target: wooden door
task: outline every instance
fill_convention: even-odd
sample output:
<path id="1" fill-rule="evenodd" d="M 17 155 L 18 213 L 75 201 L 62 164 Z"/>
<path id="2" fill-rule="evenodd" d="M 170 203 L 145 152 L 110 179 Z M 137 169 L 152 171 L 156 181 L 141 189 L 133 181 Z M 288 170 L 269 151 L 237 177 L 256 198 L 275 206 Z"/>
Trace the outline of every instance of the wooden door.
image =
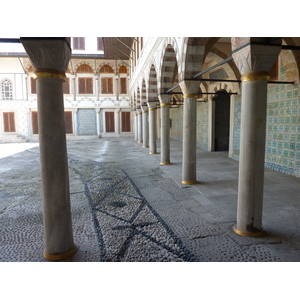
<path id="1" fill-rule="evenodd" d="M 66 130 L 66 134 L 73 134 L 73 130 L 72 117 L 72 112 L 70 111 L 66 111 L 64 112 L 65 126 Z"/>
<path id="2" fill-rule="evenodd" d="M 72 117 L 72 113 L 71 111 L 68 111 L 64 112 L 64 118 L 65 122 L 66 134 L 73 134 L 73 128 Z M 32 133 L 34 134 L 38 134 L 38 115 L 37 111 L 32 111 Z"/>
<path id="3" fill-rule="evenodd" d="M 130 112 L 122 112 L 121 116 L 122 120 L 122 132 L 128 132 L 132 131 L 130 129 L 130 114 L 131 116 Z"/>
<path id="4" fill-rule="evenodd" d="M 5 132 L 15 132 L 16 130 L 15 125 L 15 121 L 14 112 L 3 112 L 4 131 Z"/>
<path id="5" fill-rule="evenodd" d="M 114 112 L 105 112 L 105 120 L 106 128 L 106 132 L 115 132 L 115 127 L 114 116 Z"/>

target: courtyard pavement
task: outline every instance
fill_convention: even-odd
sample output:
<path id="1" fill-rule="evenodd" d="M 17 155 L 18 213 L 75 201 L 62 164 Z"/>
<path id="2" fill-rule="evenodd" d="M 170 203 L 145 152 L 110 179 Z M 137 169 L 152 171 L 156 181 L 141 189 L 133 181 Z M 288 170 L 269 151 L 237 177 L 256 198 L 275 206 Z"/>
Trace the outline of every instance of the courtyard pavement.
<path id="1" fill-rule="evenodd" d="M 181 175 L 182 143 L 171 139 L 171 165 L 160 166 L 160 154 L 152 155 L 131 137 L 117 138 L 76 137 L 67 139 L 72 214 L 74 238 L 78 250 L 74 255 L 62 262 L 300 262 L 300 179 L 267 169 L 265 171 L 265 179 L 263 221 L 264 236 L 257 238 L 240 237 L 232 231 L 236 219 L 238 172 L 238 161 L 227 158 L 227 152 L 208 152 L 197 148 L 197 185 L 181 185 Z M 44 242 L 39 155 L 38 143 L 0 144 L 0 175 L 0 262 L 48 262 L 43 257 Z M 9 146 L 12 150 L 11 155 L 4 155 L 4 149 L 8 150 Z M 158 153 L 160 148 L 158 139 Z"/>

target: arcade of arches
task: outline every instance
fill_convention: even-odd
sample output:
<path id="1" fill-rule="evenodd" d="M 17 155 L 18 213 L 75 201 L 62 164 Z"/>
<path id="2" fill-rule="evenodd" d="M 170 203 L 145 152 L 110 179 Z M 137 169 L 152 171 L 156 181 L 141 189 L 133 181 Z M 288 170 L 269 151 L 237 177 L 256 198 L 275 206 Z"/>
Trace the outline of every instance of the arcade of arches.
<path id="1" fill-rule="evenodd" d="M 192 185 L 197 183 L 196 172 L 196 146 L 208 151 L 228 151 L 228 157 L 239 161 L 239 176 L 237 218 L 234 230 L 238 235 L 250 237 L 262 236 L 262 214 L 264 171 L 265 166 L 300 178 L 300 91 L 299 82 L 300 38 L 247 38 L 243 37 L 219 38 L 212 37 L 200 38 L 167 38 L 135 38 L 127 46 L 132 49 L 126 62 L 130 67 L 130 89 L 133 142 L 140 143 L 141 147 L 149 148 L 149 155 L 159 155 L 161 165 L 173 164 L 170 160 L 170 138 L 182 141 L 182 184 Z M 53 209 L 61 198 L 66 199 L 67 186 L 63 186 L 60 182 L 67 182 L 66 175 L 67 164 L 65 155 L 59 156 L 55 162 L 48 163 L 47 158 L 55 147 L 62 153 L 66 153 L 63 120 L 64 116 L 60 104 L 62 96 L 62 85 L 71 51 L 63 40 L 58 41 L 60 49 L 52 59 L 51 64 L 38 55 L 38 51 L 47 52 L 47 47 L 42 47 L 39 40 L 21 40 L 36 70 L 38 93 L 42 126 L 40 135 L 42 168 L 49 174 L 44 180 L 45 210 L 46 243 L 45 257 L 51 259 L 61 258 L 73 254 L 77 247 L 73 243 L 69 201 L 65 202 L 63 220 L 64 230 L 50 221 L 59 213 Z M 53 188 L 52 169 L 59 170 L 60 178 L 56 178 L 58 193 L 53 197 L 47 191 Z M 55 109 L 58 117 L 62 122 L 52 122 L 48 109 Z M 58 133 L 54 141 L 48 139 L 47 130 L 49 126 Z M 50 105 L 50 91 L 56 95 L 57 103 Z M 160 139 L 160 153 L 157 154 L 156 138 Z M 51 242 L 46 229 L 51 230 Z M 58 242 L 63 238 L 65 243 Z"/>

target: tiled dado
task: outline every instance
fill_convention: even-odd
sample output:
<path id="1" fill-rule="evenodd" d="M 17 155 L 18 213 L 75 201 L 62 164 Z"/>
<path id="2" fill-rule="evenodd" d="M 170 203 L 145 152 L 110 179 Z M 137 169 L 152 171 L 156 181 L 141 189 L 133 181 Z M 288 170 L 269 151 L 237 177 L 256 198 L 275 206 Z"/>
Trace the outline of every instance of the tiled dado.
<path id="1" fill-rule="evenodd" d="M 278 85 L 270 84 L 268 88 L 267 117 L 266 142 L 265 164 L 268 168 L 298 177 L 300 177 L 300 93 L 300 85 L 288 85 L 282 84 Z M 241 102 L 239 98 L 235 98 L 234 115 L 234 136 L 233 159 L 239 159 L 240 129 L 240 116 Z M 284 68 L 280 67 L 280 81 L 286 81 Z"/>
<path id="2" fill-rule="evenodd" d="M 267 167 L 293 176 L 300 177 L 300 98 L 300 85 L 289 85 L 281 84 L 279 85 L 269 85 L 268 90 L 267 117 L 266 148 L 265 162 Z M 281 65 L 279 80 L 282 81 L 286 81 L 285 72 L 284 68 Z"/>

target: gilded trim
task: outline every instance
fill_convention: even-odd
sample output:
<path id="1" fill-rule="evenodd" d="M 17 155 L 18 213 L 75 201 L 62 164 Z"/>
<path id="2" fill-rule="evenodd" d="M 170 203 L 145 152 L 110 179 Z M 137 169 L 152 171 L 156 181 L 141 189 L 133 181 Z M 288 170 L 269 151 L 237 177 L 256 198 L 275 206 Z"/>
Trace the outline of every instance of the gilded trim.
<path id="1" fill-rule="evenodd" d="M 137 143 L 141 143 L 143 142 L 139 142 Z"/>
<path id="2" fill-rule="evenodd" d="M 198 94 L 185 94 L 184 93 L 183 98 L 198 98 Z"/>
<path id="3" fill-rule="evenodd" d="M 155 152 L 150 152 L 148 153 L 152 155 L 153 154 L 159 154 Z"/>
<path id="4" fill-rule="evenodd" d="M 268 73 L 266 72 L 252 72 L 254 73 L 250 73 L 242 75 L 241 80 L 242 82 L 249 81 L 264 80 L 268 81 L 270 77 Z"/>
<path id="5" fill-rule="evenodd" d="M 192 182 L 183 181 L 180 183 L 184 184 L 193 185 L 191 184 L 196 184 L 197 182 L 198 181 Z"/>
<path id="6" fill-rule="evenodd" d="M 241 236 L 250 237 L 259 237 L 263 235 L 264 233 L 264 231 L 262 230 L 256 233 L 251 233 L 243 232 L 237 229 L 235 225 L 234 227 L 234 232 Z"/>
<path id="7" fill-rule="evenodd" d="M 149 111 L 144 111 L 141 113 L 147 113 Z"/>
<path id="8" fill-rule="evenodd" d="M 77 249 L 78 250 L 76 246 L 74 244 L 74 247 L 69 251 L 62 254 L 54 255 L 47 254 L 45 251 L 43 255 L 45 259 L 53 261 L 56 261 L 64 259 L 76 253 Z"/>
<path id="9" fill-rule="evenodd" d="M 148 146 L 144 146 L 141 148 L 150 148 Z"/>
<path id="10" fill-rule="evenodd" d="M 160 165 L 170 165 L 172 163 L 160 163 Z"/>
<path id="11" fill-rule="evenodd" d="M 43 78 L 41 77 L 46 77 L 60 79 L 64 81 L 66 80 L 66 76 L 64 72 L 58 70 L 52 69 L 38 69 L 34 72 L 33 77 L 34 79 Z"/>
<path id="12" fill-rule="evenodd" d="M 150 111 L 151 110 L 156 110 L 156 108 L 149 108 L 148 110 Z"/>
<path id="13" fill-rule="evenodd" d="M 166 107 L 171 105 L 168 103 L 163 103 L 159 105 L 161 106 L 159 107 Z"/>

